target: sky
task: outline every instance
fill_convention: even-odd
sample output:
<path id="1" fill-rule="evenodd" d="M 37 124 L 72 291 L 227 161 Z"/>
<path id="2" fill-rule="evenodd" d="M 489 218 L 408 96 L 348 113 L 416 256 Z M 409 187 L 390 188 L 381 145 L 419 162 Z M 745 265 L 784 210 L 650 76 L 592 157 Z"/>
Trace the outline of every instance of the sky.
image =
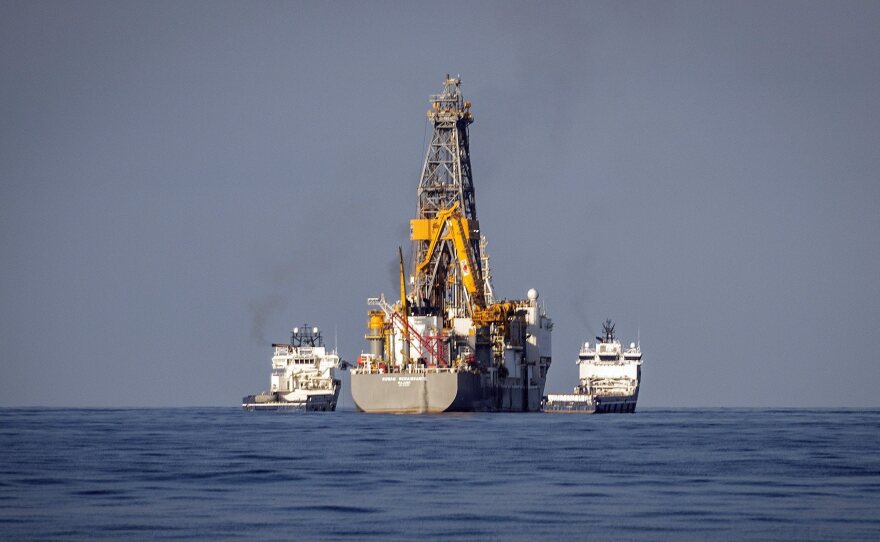
<path id="1" fill-rule="evenodd" d="M 547 392 L 565 392 L 577 384 L 577 349 L 611 317 L 623 342 L 640 341 L 644 356 L 640 407 L 879 407 L 880 366 L 871 346 L 880 317 L 880 3 L 851 1 L 607 2 L 42 2 L 5 0 L 0 9 L 0 405 L 77 407 L 237 405 L 242 396 L 268 388 L 272 342 L 286 342 L 292 326 L 317 325 L 346 360 L 365 350 L 366 297 L 395 293 L 397 246 L 406 245 L 429 128 L 425 113 L 447 74 L 461 75 L 463 96 L 472 103 L 471 154 L 478 216 L 489 246 L 496 297 L 520 298 L 534 286 L 555 325 Z"/>

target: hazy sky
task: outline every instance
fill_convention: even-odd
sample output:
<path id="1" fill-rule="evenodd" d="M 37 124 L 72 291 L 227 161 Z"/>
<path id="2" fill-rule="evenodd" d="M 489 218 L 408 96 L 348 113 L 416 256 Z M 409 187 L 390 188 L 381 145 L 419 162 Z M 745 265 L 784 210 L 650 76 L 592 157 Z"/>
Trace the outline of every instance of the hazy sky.
<path id="1" fill-rule="evenodd" d="M 268 386 L 272 341 L 287 341 L 291 327 L 306 322 L 320 326 L 348 360 L 365 348 L 366 297 L 394 293 L 396 247 L 406 244 L 425 147 L 428 95 L 439 92 L 446 73 L 461 74 L 463 95 L 474 104 L 471 147 L 478 216 L 488 241 L 497 296 L 517 299 L 536 286 L 555 325 L 548 391 L 565 391 L 576 385 L 576 350 L 611 317 L 625 343 L 640 337 L 645 358 L 640 406 L 880 406 L 880 365 L 873 347 L 880 315 L 880 7 L 878 2 L 353 2 L 4 2 L 0 13 L 0 405 L 98 406 L 229 405 Z"/>

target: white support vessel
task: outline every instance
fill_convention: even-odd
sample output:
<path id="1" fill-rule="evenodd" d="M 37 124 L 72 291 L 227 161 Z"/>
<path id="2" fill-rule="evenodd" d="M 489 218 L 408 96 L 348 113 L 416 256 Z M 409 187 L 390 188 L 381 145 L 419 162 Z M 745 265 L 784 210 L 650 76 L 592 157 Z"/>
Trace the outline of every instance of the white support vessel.
<path id="1" fill-rule="evenodd" d="M 342 368 L 339 357 L 335 350 L 328 352 L 323 343 L 322 335 L 317 327 L 311 328 L 306 324 L 302 327 L 292 329 L 291 344 L 273 344 L 274 352 L 270 385 L 270 390 L 244 397 L 242 401 L 242 407 L 247 410 L 280 410 L 335 411 L 341 384 L 336 377 L 335 371 Z"/>
<path id="2" fill-rule="evenodd" d="M 639 391 L 642 357 L 639 344 L 633 343 L 625 350 L 614 334 L 614 324 L 608 319 L 603 326 L 604 337 L 598 337 L 594 349 L 589 342 L 584 344 L 580 351 L 577 363 L 579 368 L 579 384 L 571 394 L 551 394 L 546 397 L 543 407 L 545 412 L 580 413 L 631 413 L 635 411 Z"/>

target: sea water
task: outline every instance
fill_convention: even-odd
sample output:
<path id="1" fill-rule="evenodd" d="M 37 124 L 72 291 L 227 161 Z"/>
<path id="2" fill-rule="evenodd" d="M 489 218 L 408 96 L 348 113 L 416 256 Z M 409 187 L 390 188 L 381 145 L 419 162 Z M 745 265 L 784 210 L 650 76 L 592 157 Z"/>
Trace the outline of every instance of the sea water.
<path id="1" fill-rule="evenodd" d="M 411 540 L 415 539 L 512 540 L 648 539 L 880 540 L 880 410 L 642 409 L 635 414 L 596 415 L 548 414 L 369 415 L 346 410 L 333 413 L 248 413 L 235 408 L 190 409 L 0 409 L 0 540 L 47 539 Z"/>

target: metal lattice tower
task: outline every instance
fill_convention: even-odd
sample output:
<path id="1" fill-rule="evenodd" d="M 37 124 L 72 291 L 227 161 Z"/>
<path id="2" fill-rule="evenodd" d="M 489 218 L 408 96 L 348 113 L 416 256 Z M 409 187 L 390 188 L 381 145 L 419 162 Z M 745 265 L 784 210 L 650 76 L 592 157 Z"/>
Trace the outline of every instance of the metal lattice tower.
<path id="1" fill-rule="evenodd" d="M 417 219 L 434 219 L 439 212 L 457 204 L 462 215 L 475 230 L 477 235 L 469 240 L 469 248 L 475 262 L 482 262 L 480 242 L 470 161 L 468 126 L 474 121 L 469 102 L 463 100 L 460 90 L 460 78 L 447 75 L 442 93 L 430 97 L 431 107 L 427 114 L 433 126 L 431 141 L 426 154 L 418 190 L 418 202 Z M 451 240 L 443 240 L 433 253 L 431 263 L 425 271 L 414 276 L 414 306 L 429 310 L 446 311 L 448 315 L 466 316 L 468 302 L 467 293 L 462 286 L 459 270 L 453 265 L 455 252 Z M 416 263 L 423 261 L 428 254 L 429 240 L 414 241 L 413 258 Z M 478 268 L 474 273 L 481 274 Z"/>
<path id="2" fill-rule="evenodd" d="M 418 191 L 418 214 L 420 218 L 434 218 L 439 210 L 450 208 L 456 201 L 467 219 L 477 219 L 469 153 L 468 125 L 473 122 L 473 116 L 470 112 L 470 102 L 465 102 L 460 93 L 460 78 L 451 78 L 447 75 L 442 94 L 430 96 L 432 108 L 427 114 L 433 125 L 432 139 L 426 155 Z"/>

